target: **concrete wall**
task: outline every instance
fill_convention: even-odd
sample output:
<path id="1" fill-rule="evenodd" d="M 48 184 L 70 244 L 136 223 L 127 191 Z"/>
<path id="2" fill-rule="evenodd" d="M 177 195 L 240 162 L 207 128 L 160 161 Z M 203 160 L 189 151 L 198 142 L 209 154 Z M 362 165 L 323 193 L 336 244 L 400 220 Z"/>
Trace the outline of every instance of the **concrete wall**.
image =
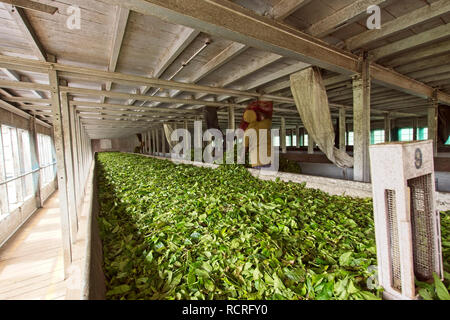
<path id="1" fill-rule="evenodd" d="M 302 173 L 308 175 L 331 178 L 335 179 L 348 180 L 353 180 L 353 168 L 346 169 L 342 169 L 332 164 L 312 163 L 299 163 L 302 169 Z M 450 172 L 435 172 L 436 180 L 436 187 L 437 191 L 444 192 L 450 192 Z"/>
<path id="2" fill-rule="evenodd" d="M 101 147 L 101 140 L 92 140 L 92 149 L 94 153 L 97 152 L 115 151 L 126 152 L 134 152 L 135 147 L 139 146 L 140 144 L 138 139 L 136 135 L 127 138 L 119 139 L 109 139 L 111 142 L 111 148 L 109 148 L 105 149 Z"/>

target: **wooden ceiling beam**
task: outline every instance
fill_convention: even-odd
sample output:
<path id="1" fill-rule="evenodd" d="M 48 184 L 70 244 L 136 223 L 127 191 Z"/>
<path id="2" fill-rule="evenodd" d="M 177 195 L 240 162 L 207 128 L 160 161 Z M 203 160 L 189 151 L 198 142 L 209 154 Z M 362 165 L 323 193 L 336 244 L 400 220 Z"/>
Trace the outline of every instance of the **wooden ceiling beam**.
<path id="1" fill-rule="evenodd" d="M 369 52 L 370 57 L 371 61 L 376 61 L 386 57 L 401 53 L 408 50 L 411 50 L 417 47 L 425 45 L 434 41 L 438 41 L 442 39 L 447 38 L 450 33 L 450 23 L 440 26 L 403 39 L 389 44 L 373 50 Z"/>
<path id="2" fill-rule="evenodd" d="M 229 1 L 223 0 L 192 0 L 186 3 L 175 0 L 121 0 L 121 4 L 143 14 L 158 16 L 162 19 L 169 22 L 188 26 L 201 31 L 287 57 L 291 58 L 342 74 L 351 76 L 360 73 L 360 59 L 351 53 L 332 46 L 320 40 L 266 17 L 262 17 Z M 372 63 L 370 67 L 372 76 L 375 82 L 382 85 L 425 98 L 433 98 L 435 89 L 424 84 L 409 78 L 385 67 Z M 443 99 L 442 103 L 450 105 L 450 95 L 441 92 L 439 96 Z M 450 23 L 437 30 L 433 28 L 433 32 L 441 31 L 445 35 L 450 33 L 445 28 L 450 28 Z M 112 3 L 119 3 L 119 0 L 106 0 Z"/>
<path id="3" fill-rule="evenodd" d="M 21 31 L 23 35 L 26 39 L 32 50 L 37 58 L 42 61 L 48 61 L 55 62 L 55 57 L 51 55 L 47 54 L 43 46 L 40 41 L 27 17 L 25 12 L 22 8 L 9 5 L 5 5 L 5 6 Z"/>
<path id="4" fill-rule="evenodd" d="M 110 58 L 108 68 L 108 72 L 115 72 L 116 70 L 120 54 L 126 29 L 128 22 L 130 11 L 129 9 L 118 6 L 116 8 L 116 15 L 114 23 L 112 39 L 110 51 Z M 106 84 L 105 90 L 110 91 L 112 87 L 112 82 L 108 81 Z M 105 101 L 105 96 L 100 99 L 103 104 Z"/>
<path id="5" fill-rule="evenodd" d="M 426 63 L 428 61 L 427 59 L 433 58 L 443 54 L 450 53 L 450 39 L 442 42 L 432 44 L 428 46 L 414 50 L 414 51 L 389 60 L 385 62 L 383 59 L 383 64 L 389 67 L 394 67 L 403 66 L 415 62 L 419 62 L 421 61 Z"/>
<path id="6" fill-rule="evenodd" d="M 56 7 L 40 3 L 35 1 L 25 0 L 1 0 L 0 2 L 2 2 L 10 5 L 27 9 L 39 12 L 47 13 L 52 15 L 58 11 L 58 8 Z"/>
<path id="7" fill-rule="evenodd" d="M 319 38 L 322 38 L 350 24 L 359 20 L 364 16 L 367 15 L 367 8 L 372 5 L 376 5 L 380 6 L 386 3 L 389 0 L 357 0 L 323 19 L 315 23 L 306 29 L 305 32 Z M 383 29 L 384 31 L 385 26 L 384 24 Z"/>
<path id="8" fill-rule="evenodd" d="M 399 32 L 415 26 L 419 24 L 440 16 L 449 12 L 450 10 L 450 2 L 447 0 L 441 0 L 415 10 L 386 23 L 383 23 L 382 29 L 369 30 L 358 34 L 350 38 L 345 41 L 347 49 L 352 50 L 363 47 L 369 44 L 387 37 Z"/>
<path id="9" fill-rule="evenodd" d="M 162 59 L 161 59 L 152 76 L 154 78 L 160 78 L 161 76 L 189 45 L 197 38 L 200 33 L 199 31 L 186 27 L 178 36 L 177 40 L 173 43 Z M 153 86 L 142 86 L 140 89 L 141 94 L 146 95 L 150 90 Z M 137 101 L 131 100 L 126 103 L 132 105 Z"/>
<path id="10" fill-rule="evenodd" d="M 283 20 L 291 15 L 298 10 L 305 6 L 313 0 L 280 0 L 278 3 L 273 6 L 272 13 L 275 19 L 279 20 Z"/>

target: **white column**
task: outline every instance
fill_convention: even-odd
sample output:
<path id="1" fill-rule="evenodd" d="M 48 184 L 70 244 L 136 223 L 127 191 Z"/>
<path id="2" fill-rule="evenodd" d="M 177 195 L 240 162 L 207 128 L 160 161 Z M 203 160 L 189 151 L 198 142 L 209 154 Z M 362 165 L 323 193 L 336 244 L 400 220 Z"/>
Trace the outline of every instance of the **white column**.
<path id="1" fill-rule="evenodd" d="M 312 136 L 308 133 L 308 154 L 314 154 L 314 147 L 315 143 Z"/>
<path id="2" fill-rule="evenodd" d="M 152 129 L 151 134 L 152 132 L 152 143 L 153 151 L 152 153 L 153 155 L 156 154 L 157 150 L 156 141 L 155 129 Z"/>
<path id="3" fill-rule="evenodd" d="M 438 105 L 436 100 L 433 100 L 430 107 L 428 107 L 427 115 L 428 129 L 428 138 L 429 140 L 433 140 L 433 146 L 434 154 L 436 157 L 437 153 L 437 138 L 438 131 L 437 133 L 438 121 Z"/>
<path id="4" fill-rule="evenodd" d="M 346 151 L 346 109 L 342 107 L 342 108 L 339 109 L 339 147 L 341 150 Z"/>
<path id="5" fill-rule="evenodd" d="M 162 142 L 162 151 L 164 157 L 166 153 L 166 138 L 165 136 L 164 125 L 161 130 Z"/>
<path id="6" fill-rule="evenodd" d="M 148 142 L 148 147 L 147 154 L 152 154 L 153 150 L 152 133 L 150 130 L 147 132 Z"/>
<path id="7" fill-rule="evenodd" d="M 74 173 L 73 166 L 73 160 L 72 137 L 71 132 L 70 113 L 70 109 L 68 97 L 67 93 L 63 92 L 61 95 L 61 104 L 63 132 L 64 147 L 64 151 L 66 170 L 67 185 L 68 205 L 70 222 L 71 230 L 71 240 L 73 244 L 76 242 L 76 237 L 78 230 L 78 219 L 77 208 L 76 203 L 77 203 Z"/>
<path id="8" fill-rule="evenodd" d="M 49 80 L 51 88 L 52 111 L 53 117 L 53 133 L 57 163 L 57 177 L 60 201 L 61 227 L 63 247 L 63 255 L 65 279 L 68 277 L 68 270 L 72 261 L 72 250 L 68 204 L 67 189 L 66 167 L 64 153 L 63 127 L 61 111 L 61 106 L 58 75 L 56 70 L 51 70 L 49 73 Z"/>
<path id="9" fill-rule="evenodd" d="M 299 148 L 300 146 L 300 140 L 301 142 L 300 135 L 300 126 L 298 125 L 296 125 L 296 147 Z"/>
<path id="10" fill-rule="evenodd" d="M 353 80 L 353 101 L 354 105 L 353 109 L 354 113 L 354 158 L 355 162 L 354 167 L 354 181 L 369 182 L 370 180 L 370 161 L 369 156 L 370 134 L 370 94 L 371 88 L 369 63 L 367 59 L 364 59 L 361 75 L 356 76 Z"/>
<path id="11" fill-rule="evenodd" d="M 280 144 L 282 151 L 282 153 L 286 153 L 287 152 L 286 143 L 286 125 L 285 118 L 283 117 L 281 117 L 281 131 Z"/>
<path id="12" fill-rule="evenodd" d="M 156 140 L 157 150 L 158 156 L 160 155 L 161 151 L 160 141 L 159 136 L 159 130 L 155 129 Z"/>

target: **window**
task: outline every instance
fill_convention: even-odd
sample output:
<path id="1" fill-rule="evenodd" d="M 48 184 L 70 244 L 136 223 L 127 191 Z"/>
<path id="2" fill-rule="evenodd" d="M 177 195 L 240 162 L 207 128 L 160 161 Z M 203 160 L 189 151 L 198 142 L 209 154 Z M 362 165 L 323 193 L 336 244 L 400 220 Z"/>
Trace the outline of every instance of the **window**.
<path id="1" fill-rule="evenodd" d="M 349 146 L 353 146 L 354 144 L 354 132 L 349 132 L 347 133 L 346 134 L 346 138 L 348 147 Z"/>
<path id="2" fill-rule="evenodd" d="M 291 147 L 292 146 L 291 143 L 292 139 L 291 141 L 291 136 L 287 135 L 289 136 L 286 136 L 286 145 L 287 147 Z"/>
<path id="3" fill-rule="evenodd" d="M 273 139 L 273 146 L 276 147 L 280 147 L 280 137 L 278 136 L 274 136 Z"/>
<path id="4" fill-rule="evenodd" d="M 446 145 L 450 145 L 450 136 L 445 144 Z"/>
<path id="5" fill-rule="evenodd" d="M 401 128 L 403 129 L 399 129 L 399 141 L 413 141 L 413 129 L 411 128 Z"/>
<path id="6" fill-rule="evenodd" d="M 292 146 L 297 146 L 297 137 L 298 136 L 294 135 L 292 137 Z"/>
<path id="7" fill-rule="evenodd" d="M 420 140 L 427 140 L 428 138 L 428 128 L 417 128 L 417 139 Z"/>
<path id="8" fill-rule="evenodd" d="M 309 141 L 308 134 L 305 134 L 304 137 L 304 141 L 303 146 L 306 146 L 304 147 L 308 146 Z"/>
<path id="9" fill-rule="evenodd" d="M 375 144 L 384 143 L 385 141 L 385 131 L 383 130 L 375 130 L 371 131 L 371 144 Z"/>
<path id="10" fill-rule="evenodd" d="M 41 176 L 41 185 L 43 186 L 49 183 L 55 179 L 56 173 L 56 169 L 55 165 L 56 163 L 52 140 L 50 136 L 41 134 L 38 134 L 38 145 L 40 166 Z"/>
<path id="11" fill-rule="evenodd" d="M 23 204 L 22 203 L 34 194 L 34 186 L 32 164 L 30 144 L 30 139 L 28 131 L 4 125 L 1 125 L 1 154 L 2 158 L 0 160 L 1 166 L 0 175 L 0 193 L 1 197 L 0 202 L 0 213 L 2 216 L 11 212 Z"/>

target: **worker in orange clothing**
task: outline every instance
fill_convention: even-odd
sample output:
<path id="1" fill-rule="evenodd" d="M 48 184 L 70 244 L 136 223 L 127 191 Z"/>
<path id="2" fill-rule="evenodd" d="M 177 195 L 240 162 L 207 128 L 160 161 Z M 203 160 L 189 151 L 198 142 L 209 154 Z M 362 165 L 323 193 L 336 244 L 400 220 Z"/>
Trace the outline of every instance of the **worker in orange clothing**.
<path id="1" fill-rule="evenodd" d="M 266 151 L 267 158 L 271 159 L 271 149 L 272 147 L 270 129 L 271 131 L 272 123 L 273 103 L 271 102 L 256 101 L 249 106 L 244 113 L 243 120 L 240 127 L 242 128 L 247 135 L 251 129 L 256 130 L 256 143 L 252 144 L 248 136 L 245 137 L 244 142 L 245 147 L 249 149 L 249 160 L 253 168 L 258 169 L 271 166 L 271 161 L 268 162 L 264 159 L 260 159 L 261 137 L 262 132 L 261 129 L 266 129 L 266 142 L 265 146 L 267 149 L 263 151 L 263 155 Z"/>

